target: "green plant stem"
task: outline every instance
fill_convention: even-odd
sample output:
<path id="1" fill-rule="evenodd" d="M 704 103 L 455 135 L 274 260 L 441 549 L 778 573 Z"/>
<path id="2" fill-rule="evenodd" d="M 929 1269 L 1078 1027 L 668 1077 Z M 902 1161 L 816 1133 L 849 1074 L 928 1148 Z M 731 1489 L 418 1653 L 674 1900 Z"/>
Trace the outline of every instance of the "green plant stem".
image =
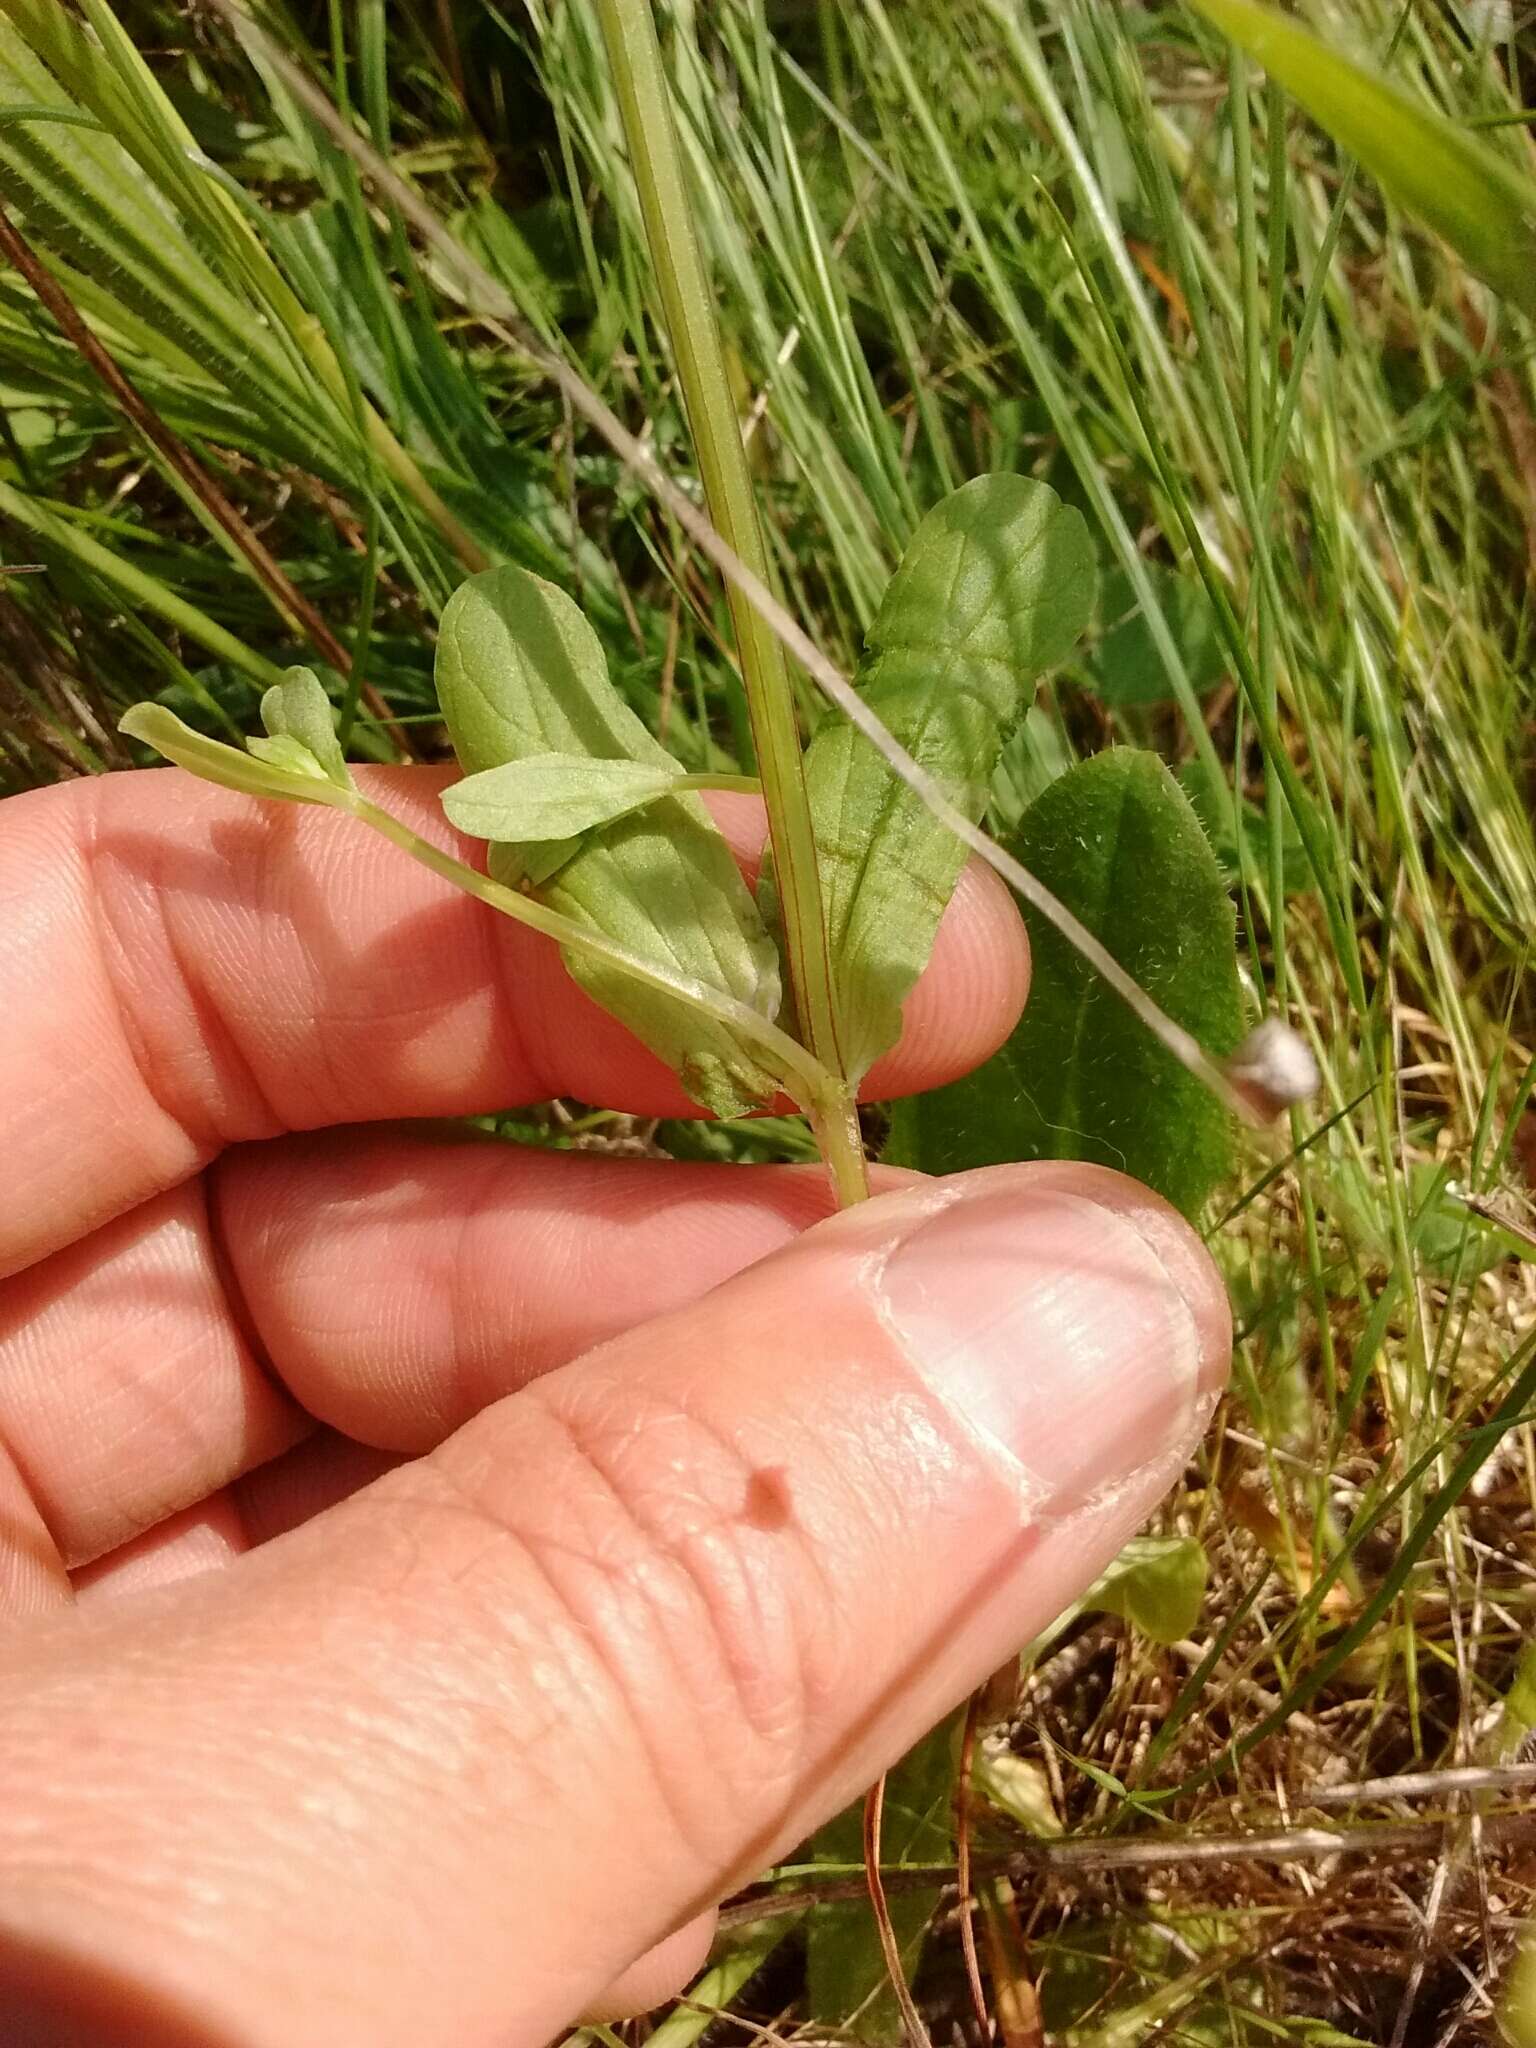
<path id="1" fill-rule="evenodd" d="M 427 840 L 380 807 L 355 792 L 337 790 L 318 798 L 376 831 L 463 892 L 565 946 L 580 947 L 631 977 L 703 1010 L 762 1047 L 770 1067 L 784 1076 L 786 1086 L 820 1130 L 841 1115 L 846 1088 L 804 1046 L 750 1007 L 687 977 L 674 975 L 533 898 L 503 886 Z"/>
<path id="2" fill-rule="evenodd" d="M 839 1210 L 868 1198 L 870 1191 L 867 1163 L 855 1098 L 846 1081 L 839 1075 L 836 1089 L 822 1105 L 812 1107 L 809 1112 L 813 1135 L 830 1176 Z"/>
<path id="3" fill-rule="evenodd" d="M 753 573 L 766 582 L 769 571 L 736 410 L 729 387 L 711 290 L 700 252 L 650 0 L 597 0 L 651 255 L 711 518 L 720 536 Z M 801 1038 L 822 1065 L 840 1076 L 844 1073 L 810 806 L 801 763 L 801 744 L 793 695 L 780 643 L 757 611 L 733 583 L 728 592 L 769 828 L 792 994 Z M 842 1204 L 868 1194 L 867 1172 L 851 1090 L 846 1085 L 835 1115 L 816 1118 L 816 1132 Z"/>
<path id="4" fill-rule="evenodd" d="M 745 794 L 761 797 L 764 788 L 759 778 L 753 776 L 709 773 L 683 775 L 671 787 L 671 792 L 688 791 L 713 791 Z"/>

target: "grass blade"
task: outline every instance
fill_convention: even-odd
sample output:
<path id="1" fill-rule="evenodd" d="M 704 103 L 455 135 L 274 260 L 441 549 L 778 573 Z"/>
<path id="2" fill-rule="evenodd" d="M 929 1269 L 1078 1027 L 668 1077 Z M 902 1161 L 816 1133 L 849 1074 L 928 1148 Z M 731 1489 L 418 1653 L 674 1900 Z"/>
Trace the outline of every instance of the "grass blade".
<path id="1" fill-rule="evenodd" d="M 1331 134 L 1366 166 L 1392 199 L 1440 233 L 1494 290 L 1527 313 L 1536 313 L 1536 186 L 1470 133 L 1387 80 L 1329 47 L 1300 25 L 1255 0 L 1190 0 L 1191 5 L 1267 70 Z"/>

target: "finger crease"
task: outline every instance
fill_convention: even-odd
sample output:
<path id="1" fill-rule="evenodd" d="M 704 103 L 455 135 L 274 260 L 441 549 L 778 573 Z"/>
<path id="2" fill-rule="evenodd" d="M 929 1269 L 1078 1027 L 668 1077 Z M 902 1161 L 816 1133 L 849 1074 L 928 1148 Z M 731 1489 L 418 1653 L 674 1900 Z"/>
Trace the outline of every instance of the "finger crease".
<path id="1" fill-rule="evenodd" d="M 264 1339 L 244 1287 L 223 1214 L 222 1175 L 220 1171 L 221 1161 L 216 1161 L 203 1173 L 203 1209 L 209 1265 L 228 1315 L 254 1368 L 260 1373 L 285 1403 L 292 1405 L 295 1399 Z"/>
<path id="2" fill-rule="evenodd" d="M 203 1053 L 217 1081 L 216 1093 L 228 1100 L 244 1100 L 257 1106 L 249 1129 L 231 1130 L 219 1117 L 213 1104 L 194 1088 L 190 1102 L 174 1100 L 160 1078 L 161 1064 L 135 1022 L 138 1008 L 124 987 L 119 961 L 143 949 L 140 941 L 129 942 L 118 930 L 96 872 L 100 849 L 94 812 L 82 844 L 83 886 L 103 979 L 109 993 L 121 1040 L 145 1095 L 206 1161 L 235 1138 L 275 1135 L 286 1128 L 225 1018 L 200 988 L 172 926 L 162 914 L 159 919 L 159 933 Z"/>

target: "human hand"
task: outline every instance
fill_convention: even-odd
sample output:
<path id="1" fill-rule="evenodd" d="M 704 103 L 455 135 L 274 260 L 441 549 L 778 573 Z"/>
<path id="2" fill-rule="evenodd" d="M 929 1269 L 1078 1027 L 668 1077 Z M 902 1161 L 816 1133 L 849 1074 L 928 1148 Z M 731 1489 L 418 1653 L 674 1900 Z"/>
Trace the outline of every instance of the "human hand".
<path id="1" fill-rule="evenodd" d="M 835 1811 L 1093 1579 L 1177 1475 L 1225 1377 L 1230 1328 L 1219 1282 L 1186 1226 L 1145 1189 L 1086 1166 L 1004 1167 L 940 1182 L 877 1175 L 887 1193 L 834 1220 L 820 1175 L 548 1154 L 381 1120 L 445 1118 L 565 1093 L 650 1114 L 687 1114 L 672 1077 L 569 984 L 553 950 L 318 810 L 266 809 L 164 770 L 14 798 L 0 810 L 0 1276 L 0 1880 L 0 2036 L 6 2043 L 123 2042 L 233 2048 L 530 2048 L 593 2003 L 644 2005 L 680 1985 L 704 1956 L 712 1906 Z M 991 876 L 968 872 L 873 1096 L 934 1085 L 982 1059 L 1010 1028 L 1028 982 L 1023 930 Z M 389 805 L 445 843 L 434 770 L 379 773 Z M 745 859 L 761 836 L 761 813 L 728 801 L 719 810 Z"/>

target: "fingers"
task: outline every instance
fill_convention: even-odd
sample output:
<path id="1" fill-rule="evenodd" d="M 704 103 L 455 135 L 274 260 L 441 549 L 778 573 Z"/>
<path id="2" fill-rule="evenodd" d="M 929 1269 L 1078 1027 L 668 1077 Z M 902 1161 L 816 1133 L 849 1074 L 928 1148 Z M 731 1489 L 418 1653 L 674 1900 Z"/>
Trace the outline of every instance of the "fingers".
<path id="1" fill-rule="evenodd" d="M 224 1492 L 197 1506 L 167 1518 L 143 1535 L 72 1576 L 76 1600 L 88 1603 L 167 1585 L 228 1564 L 247 1549 L 245 1533 L 230 1493 Z"/>
<path id="2" fill-rule="evenodd" d="M 403 1461 L 318 1428 L 288 1453 L 253 1470 L 241 1480 L 153 1526 L 142 1535 L 69 1575 L 74 1597 L 87 1603 L 108 1600 L 228 1565 L 251 1548 L 306 1521 L 354 1493 Z"/>
<path id="3" fill-rule="evenodd" d="M 263 1370 L 230 1307 L 199 1179 L 163 1194 L 0 1284 L 0 1435 L 64 1563 L 76 1567 L 120 1545 L 286 1448 L 309 1427 L 303 1414 Z"/>
<path id="4" fill-rule="evenodd" d="M 76 1568 L 131 1540 L 274 1457 L 320 1420 L 364 1444 L 399 1452 L 429 1449 L 489 1402 L 635 1323 L 691 1300 L 828 1213 L 832 1198 L 820 1169 L 731 1168 L 541 1152 L 457 1135 L 435 1137 L 394 1130 L 342 1132 L 232 1150 L 209 1177 L 185 1183 L 0 1284 L 0 1432 L 66 1564 Z"/>
<path id="5" fill-rule="evenodd" d="M 67 1604 L 71 1595 L 66 1570 L 45 1523 L 14 1461 L 0 1442 L 0 1619 L 29 1618 Z"/>
<path id="6" fill-rule="evenodd" d="M 132 1985 L 144 2010 L 197 2011 L 208 2030 L 259 2048 L 451 2048 L 543 2042 L 647 1949 L 792 1846 L 1088 1584 L 1178 1472 L 1225 1376 L 1229 1326 L 1217 1279 L 1182 1223 L 1147 1193 L 1094 1168 L 1005 1168 L 901 1191 L 821 1224 L 697 1302 L 633 1330 L 481 1414 L 435 1451 L 229 1568 L 22 1638 L 0 1683 L 0 1744 L 27 1799 L 0 1807 L 0 1889 L 13 1979 L 37 1985 L 43 1955 L 61 2030 L 108 1985 Z"/>
<path id="7" fill-rule="evenodd" d="M 712 1909 L 696 1916 L 647 1950 L 584 2009 L 582 2019 L 604 2021 L 628 2018 L 648 2011 L 680 1993 L 698 1975 L 705 1963 L 716 1932 L 717 1913 Z"/>
<path id="8" fill-rule="evenodd" d="M 91 779 L 9 800 L 0 837 L 0 1000 L 9 1025 L 0 1046 L 0 1144 L 26 1200 L 0 1213 L 0 1275 L 21 1267 L 187 1177 L 228 1142 L 349 1122 L 475 1113 L 560 1094 L 642 1113 L 690 1114 L 676 1079 L 570 983 L 554 946 L 470 900 L 348 819 L 321 809 L 259 804 L 168 770 Z M 995 877 L 975 875 L 957 892 L 904 1043 L 877 1084 L 888 1089 L 932 1085 L 976 1063 L 1007 1034 L 1023 1000 L 1028 956 L 1020 922 Z M 431 839 L 476 856 L 446 825 L 436 799 L 451 770 L 374 771 L 362 777 L 385 805 Z M 735 803 L 726 819 L 744 860 L 755 856 L 763 814 Z"/>
<path id="9" fill-rule="evenodd" d="M 358 1132 L 236 1150 L 217 1169 L 215 1202 L 228 1264 L 256 1337 L 284 1384 L 309 1413 L 358 1441 L 402 1453 L 428 1450 L 491 1402 L 633 1325 L 685 1304 L 829 1214 L 834 1200 L 820 1167 L 749 1169 L 518 1150 L 491 1143 L 401 1141 L 399 1134 Z"/>

